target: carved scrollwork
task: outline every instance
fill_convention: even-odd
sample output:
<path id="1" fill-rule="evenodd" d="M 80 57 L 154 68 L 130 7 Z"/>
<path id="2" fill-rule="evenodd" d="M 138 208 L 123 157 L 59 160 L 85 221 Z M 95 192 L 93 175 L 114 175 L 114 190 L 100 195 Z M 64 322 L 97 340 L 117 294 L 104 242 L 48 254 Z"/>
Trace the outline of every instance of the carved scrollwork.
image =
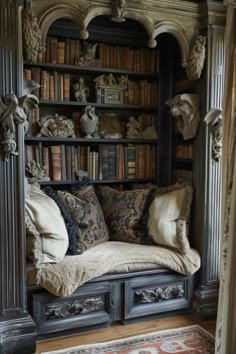
<path id="1" fill-rule="evenodd" d="M 200 78 L 202 70 L 204 65 L 206 49 L 205 47 L 206 45 L 206 37 L 204 36 L 199 35 L 193 41 L 189 57 L 188 56 L 186 67 L 186 73 L 189 80 L 196 80 Z"/>
<path id="2" fill-rule="evenodd" d="M 62 318 L 66 318 L 74 316 L 83 315 L 88 313 L 102 311 L 104 308 L 104 300 L 100 297 L 97 297 L 93 298 L 88 298 L 84 300 L 75 300 L 70 302 L 64 303 L 66 302 L 48 305 L 47 304 L 46 309 L 44 315 L 46 320 L 48 321 Z"/>
<path id="3" fill-rule="evenodd" d="M 56 114 L 47 114 L 42 116 L 41 116 L 38 122 L 40 129 L 41 127 L 40 132 L 37 136 L 55 137 L 64 137 L 62 138 L 71 137 L 75 137 L 74 124 L 72 120 L 65 116 Z"/>
<path id="4" fill-rule="evenodd" d="M 165 288 L 157 287 L 159 288 L 153 289 L 145 289 L 140 291 L 136 291 L 135 294 L 135 302 L 139 304 L 144 303 L 148 303 L 159 302 L 172 299 L 181 298 L 184 296 L 184 290 L 183 285 L 178 285 L 174 286 L 169 286 Z"/>
<path id="5" fill-rule="evenodd" d="M 126 0 L 113 0 L 112 3 L 112 17 L 111 19 L 116 22 L 120 22 L 120 23 L 125 21 L 124 15 L 126 10 L 127 2 Z"/>
<path id="6" fill-rule="evenodd" d="M 38 56 L 43 50 L 45 50 L 44 46 L 42 44 L 42 38 L 41 31 L 38 24 L 38 20 L 35 14 L 32 9 L 32 5 L 31 2 L 28 2 L 26 7 L 23 12 L 23 47 L 24 59 L 26 63 L 28 63 L 33 64 L 37 62 Z"/>
<path id="7" fill-rule="evenodd" d="M 229 6 L 236 7 L 236 0 L 224 0 L 224 2 L 223 2 L 225 6 Z"/>
<path id="8" fill-rule="evenodd" d="M 207 114 L 204 120 L 209 126 L 211 130 L 212 134 L 212 157 L 215 162 L 219 162 L 222 152 L 222 127 L 223 123 L 222 114 L 222 110 L 218 108 L 212 108 Z"/>
<path id="9" fill-rule="evenodd" d="M 27 113 L 32 109 L 37 107 L 39 102 L 36 96 L 29 93 L 22 97 L 18 99 L 15 94 L 12 93 L 1 98 L 0 96 L 0 131 L 2 138 L 2 144 L 4 145 L 5 159 L 7 162 L 11 155 L 19 155 L 15 148 L 17 147 L 15 133 L 15 124 L 24 124 L 25 133 L 28 130 Z"/>

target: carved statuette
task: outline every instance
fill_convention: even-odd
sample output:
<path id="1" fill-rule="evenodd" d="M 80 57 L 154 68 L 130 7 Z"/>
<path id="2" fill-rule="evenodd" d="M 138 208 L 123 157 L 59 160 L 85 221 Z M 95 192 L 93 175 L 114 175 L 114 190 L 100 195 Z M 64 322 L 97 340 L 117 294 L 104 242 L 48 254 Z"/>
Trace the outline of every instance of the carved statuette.
<path id="1" fill-rule="evenodd" d="M 44 168 L 40 166 L 40 164 L 33 160 L 30 160 L 26 165 L 25 169 L 26 171 L 26 175 L 30 180 L 31 183 L 35 181 L 49 181 L 50 179 L 46 174 L 46 172 Z"/>
<path id="2" fill-rule="evenodd" d="M 53 137 L 61 137 L 65 138 L 70 137 L 75 137 L 74 124 L 72 120 L 65 116 L 56 114 L 47 114 L 42 116 L 41 116 L 38 122 L 40 129 L 41 127 L 40 132 L 37 136 Z"/>
<path id="3" fill-rule="evenodd" d="M 38 20 L 32 9 L 32 5 L 29 1 L 26 8 L 23 12 L 23 47 L 24 59 L 25 63 L 28 63 L 33 64 L 37 62 L 38 56 L 43 50 L 42 42 L 41 31 L 38 24 Z"/>
<path id="4" fill-rule="evenodd" d="M 80 77 L 78 82 L 76 82 L 73 86 L 74 91 L 74 95 L 77 101 L 80 102 L 85 103 L 87 102 L 87 98 L 89 95 L 90 91 L 88 86 L 87 86 L 83 77 Z"/>
<path id="5" fill-rule="evenodd" d="M 98 44 L 99 43 L 93 44 L 86 42 L 84 42 L 83 47 L 82 53 L 81 53 L 80 57 L 75 59 L 75 65 L 84 66 L 96 66 L 99 64 L 99 60 L 96 57 L 96 51 Z"/>
<path id="6" fill-rule="evenodd" d="M 132 115 L 129 119 L 129 120 L 126 125 L 126 138 L 136 138 L 140 137 L 140 125 L 138 121 Z"/>
<path id="7" fill-rule="evenodd" d="M 165 300 L 169 300 L 178 298 L 182 298 L 184 295 L 184 290 L 183 285 L 177 285 L 175 286 L 171 286 L 164 288 L 159 287 L 156 289 L 145 289 L 140 291 L 136 291 L 135 294 L 135 302 L 140 304 L 145 303 L 161 302 L 161 301 Z"/>
<path id="8" fill-rule="evenodd" d="M 85 134 L 85 138 L 90 138 L 99 137 L 98 130 L 99 125 L 99 121 L 98 117 L 95 113 L 95 107 L 89 106 L 88 105 L 85 109 L 85 113 L 82 115 L 80 120 L 81 128 L 82 132 Z"/>
<path id="9" fill-rule="evenodd" d="M 222 115 L 222 110 L 218 108 L 214 108 L 209 111 L 205 117 L 204 121 L 208 124 L 211 130 L 212 134 L 212 157 L 215 162 L 219 162 L 222 152 L 222 126 L 223 122 Z"/>
<path id="10" fill-rule="evenodd" d="M 125 21 L 124 15 L 126 10 L 127 2 L 126 0 L 112 0 L 112 16 L 111 20 L 120 23 Z"/>
<path id="11" fill-rule="evenodd" d="M 174 96 L 175 97 L 166 101 L 166 104 L 171 108 L 170 111 L 172 115 L 177 121 L 177 127 L 183 136 L 184 140 L 187 140 L 195 137 L 196 136 L 200 120 L 199 107 L 199 96 L 195 94 L 182 94 Z"/>
<path id="12" fill-rule="evenodd" d="M 206 45 L 206 37 L 204 36 L 199 35 L 194 39 L 190 53 L 188 60 L 187 58 L 186 73 L 189 80 L 196 80 L 200 78 L 202 70 L 204 65 L 206 49 L 205 47 Z"/>
<path id="13" fill-rule="evenodd" d="M 17 144 L 16 146 L 15 128 L 15 124 L 24 124 L 24 129 L 26 133 L 28 128 L 27 115 L 30 110 L 37 107 L 39 102 L 36 96 L 30 93 L 23 96 L 18 99 L 13 93 L 1 98 L 0 99 L 0 134 L 2 142 L 4 146 L 5 160 L 8 161 L 11 155 L 18 155 L 18 152 L 16 150 Z M 30 91 L 28 88 L 28 92 Z"/>

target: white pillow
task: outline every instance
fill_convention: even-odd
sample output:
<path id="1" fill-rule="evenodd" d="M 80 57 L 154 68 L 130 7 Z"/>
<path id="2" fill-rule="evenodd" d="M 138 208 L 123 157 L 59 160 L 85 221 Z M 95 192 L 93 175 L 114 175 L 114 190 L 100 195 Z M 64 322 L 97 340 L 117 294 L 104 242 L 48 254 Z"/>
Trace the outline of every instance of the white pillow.
<path id="1" fill-rule="evenodd" d="M 185 186 L 182 188 L 178 188 L 174 190 L 173 189 L 162 194 L 157 194 L 150 206 L 149 210 L 148 229 L 149 234 L 156 244 L 176 249 L 185 254 L 190 248 L 188 237 L 188 222 L 193 191 L 191 186 Z"/>
<path id="2" fill-rule="evenodd" d="M 64 220 L 61 215 L 61 213 L 56 203 L 35 185 L 29 185 L 26 195 L 26 208 L 27 220 L 33 223 L 33 224 L 40 235 L 40 240 L 31 231 L 28 226 L 26 232 L 28 231 L 27 238 L 27 255 L 31 260 L 35 261 L 34 253 L 37 253 L 37 258 L 40 258 L 40 263 L 53 262 L 60 262 L 64 257 L 68 248 L 68 235 Z M 41 255 L 39 256 L 40 251 Z"/>

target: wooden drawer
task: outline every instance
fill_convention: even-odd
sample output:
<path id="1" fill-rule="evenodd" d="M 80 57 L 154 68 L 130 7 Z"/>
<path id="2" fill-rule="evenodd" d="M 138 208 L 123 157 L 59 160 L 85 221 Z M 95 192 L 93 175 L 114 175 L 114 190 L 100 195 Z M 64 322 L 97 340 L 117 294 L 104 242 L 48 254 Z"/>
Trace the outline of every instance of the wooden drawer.
<path id="1" fill-rule="evenodd" d="M 124 319 L 131 319 L 139 317 L 157 314 L 159 313 L 189 308 L 191 300 L 193 288 L 193 277 L 190 277 L 177 274 L 173 275 L 159 275 L 143 277 L 138 277 L 125 281 L 124 290 L 125 294 L 124 295 L 125 304 L 124 309 Z"/>
<path id="2" fill-rule="evenodd" d="M 61 331 L 69 329 L 77 328 L 101 324 L 109 324 L 114 320 L 115 314 L 115 302 L 113 301 L 115 293 L 115 288 L 113 284 L 108 282 L 102 282 L 104 283 L 90 284 L 86 284 L 82 286 L 74 293 L 70 296 L 65 297 L 56 297 L 45 291 L 38 294 L 33 294 L 33 317 L 37 327 L 37 335 Z"/>

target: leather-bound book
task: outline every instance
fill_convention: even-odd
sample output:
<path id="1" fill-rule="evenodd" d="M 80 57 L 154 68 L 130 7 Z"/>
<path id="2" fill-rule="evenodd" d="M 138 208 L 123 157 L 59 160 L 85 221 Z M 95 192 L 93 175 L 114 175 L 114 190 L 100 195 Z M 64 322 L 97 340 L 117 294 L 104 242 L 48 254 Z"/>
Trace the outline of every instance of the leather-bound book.
<path id="1" fill-rule="evenodd" d="M 51 146 L 52 165 L 52 170 L 53 180 L 56 181 L 61 181 L 62 177 L 61 168 L 61 157 L 60 146 Z"/>

